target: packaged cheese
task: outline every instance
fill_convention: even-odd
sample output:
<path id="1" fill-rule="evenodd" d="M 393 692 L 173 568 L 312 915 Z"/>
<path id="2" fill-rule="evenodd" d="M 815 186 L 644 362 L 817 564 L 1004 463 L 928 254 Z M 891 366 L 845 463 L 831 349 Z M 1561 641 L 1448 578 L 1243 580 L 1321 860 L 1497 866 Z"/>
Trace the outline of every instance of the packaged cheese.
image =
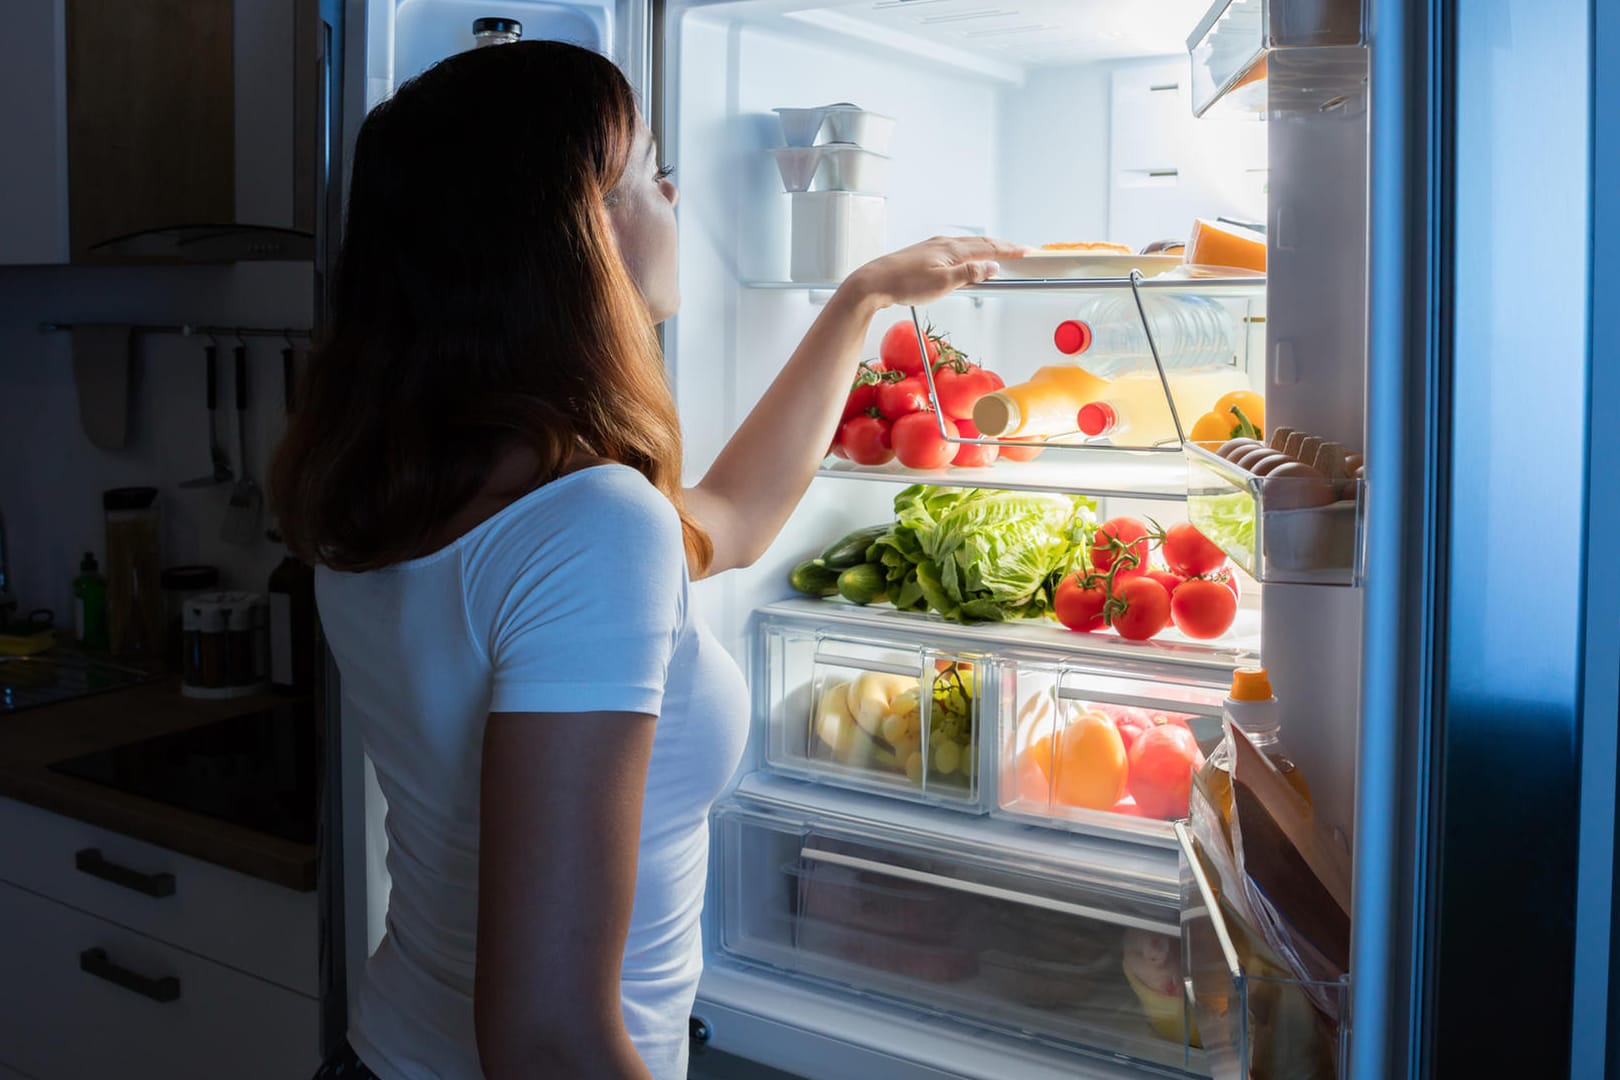
<path id="1" fill-rule="evenodd" d="M 1185 262 L 1190 265 L 1231 267 L 1251 270 L 1263 273 L 1266 269 L 1266 237 L 1260 233 L 1227 223 L 1198 218 L 1194 224 L 1186 247 Z"/>

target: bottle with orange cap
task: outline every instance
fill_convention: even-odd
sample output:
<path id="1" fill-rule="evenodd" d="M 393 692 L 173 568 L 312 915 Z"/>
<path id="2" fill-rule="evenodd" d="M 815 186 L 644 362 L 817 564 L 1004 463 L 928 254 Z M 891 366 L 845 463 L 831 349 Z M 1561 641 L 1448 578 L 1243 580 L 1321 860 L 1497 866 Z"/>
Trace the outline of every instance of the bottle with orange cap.
<path id="1" fill-rule="evenodd" d="M 1254 746 L 1267 757 L 1294 789 L 1310 804 L 1313 797 L 1303 773 L 1284 752 L 1281 740 L 1281 706 L 1273 694 L 1267 671 L 1262 667 L 1235 669 L 1229 694 L 1223 702 L 1223 721 L 1245 734 Z M 1209 757 L 1200 774 L 1221 815 L 1223 826 L 1229 829 L 1232 810 L 1231 777 L 1233 762 L 1231 744 L 1224 740 Z"/>

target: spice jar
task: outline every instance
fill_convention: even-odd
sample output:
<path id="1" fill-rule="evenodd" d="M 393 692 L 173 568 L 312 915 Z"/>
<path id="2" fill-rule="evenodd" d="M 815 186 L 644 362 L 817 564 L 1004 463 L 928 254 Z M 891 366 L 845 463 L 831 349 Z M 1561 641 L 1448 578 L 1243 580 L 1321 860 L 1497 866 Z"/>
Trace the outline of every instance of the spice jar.
<path id="1" fill-rule="evenodd" d="M 267 667 L 268 611 L 264 596 L 255 593 L 218 592 L 198 594 L 185 603 L 182 630 L 184 661 L 181 692 L 188 696 L 206 698 L 228 698 L 253 694 L 267 689 Z"/>
<path id="2" fill-rule="evenodd" d="M 171 567 L 163 570 L 161 576 L 165 617 L 165 652 L 166 669 L 175 672 L 184 672 L 185 651 L 183 644 L 184 621 L 186 604 L 199 594 L 218 590 L 220 577 L 218 568 L 202 565 Z"/>

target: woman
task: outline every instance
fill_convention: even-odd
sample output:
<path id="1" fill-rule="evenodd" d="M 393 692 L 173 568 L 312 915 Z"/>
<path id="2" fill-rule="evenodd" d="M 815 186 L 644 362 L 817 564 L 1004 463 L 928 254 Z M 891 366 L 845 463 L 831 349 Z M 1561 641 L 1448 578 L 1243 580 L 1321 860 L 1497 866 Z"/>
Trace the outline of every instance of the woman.
<path id="1" fill-rule="evenodd" d="M 347 231 L 333 291 L 334 321 L 272 469 L 272 496 L 293 549 L 318 565 L 319 611 L 341 675 L 345 719 L 357 725 L 388 803 L 388 931 L 361 980 L 347 1047 L 327 1073 L 384 1077 L 682 1077 L 697 977 L 709 807 L 738 763 L 749 717 L 741 672 L 689 611 L 688 581 L 751 563 L 765 550 L 808 485 L 832 435 L 873 314 L 887 304 L 926 302 L 993 272 L 992 258 L 1024 249 L 992 240 L 933 240 L 867 264 L 838 289 L 762 400 L 696 487 L 681 489 L 681 439 L 653 327 L 676 311 L 675 191 L 619 70 L 590 51 L 539 41 L 455 55 L 409 83 L 365 120 L 355 150 Z"/>

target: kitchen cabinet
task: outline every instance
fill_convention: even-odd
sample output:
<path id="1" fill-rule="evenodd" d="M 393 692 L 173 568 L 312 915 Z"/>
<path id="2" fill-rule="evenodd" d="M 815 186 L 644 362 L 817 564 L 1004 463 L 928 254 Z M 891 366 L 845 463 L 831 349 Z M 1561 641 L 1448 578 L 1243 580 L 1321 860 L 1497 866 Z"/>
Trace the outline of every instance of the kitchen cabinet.
<path id="1" fill-rule="evenodd" d="M 133 5 L 114 0 L 16 0 L 0 14 L 0 129 L 10 159 L 5 167 L 8 200 L 0 212 L 0 264 L 144 262 L 230 262 L 242 259 L 311 258 L 327 84 L 326 30 L 316 0 L 163 0 Z"/>
<path id="2" fill-rule="evenodd" d="M 12 975 L 0 989 L 0 1063 L 37 1080 L 112 1075 L 135 1080 L 196 1074 L 198 1061 L 210 1061 L 209 1072 L 265 1078 L 308 1075 L 318 1063 L 317 911 L 315 894 L 291 890 L 12 800 L 0 799 L 0 950 Z"/>

